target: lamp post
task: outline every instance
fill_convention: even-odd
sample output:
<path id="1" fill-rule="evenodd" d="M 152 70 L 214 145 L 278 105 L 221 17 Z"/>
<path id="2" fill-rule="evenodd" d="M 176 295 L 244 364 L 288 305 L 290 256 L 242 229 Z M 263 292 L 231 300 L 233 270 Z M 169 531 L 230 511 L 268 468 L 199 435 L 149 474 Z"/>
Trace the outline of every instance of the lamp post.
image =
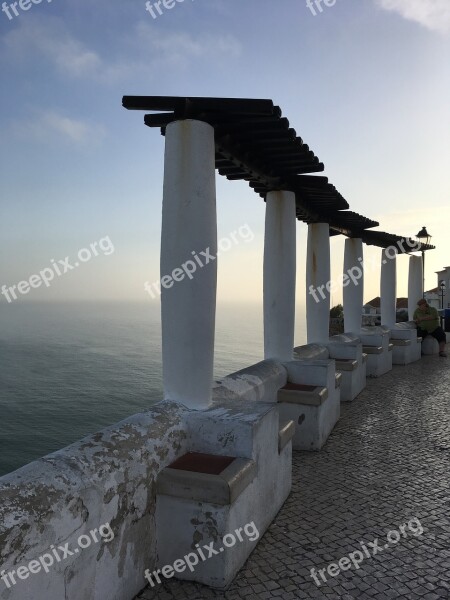
<path id="1" fill-rule="evenodd" d="M 424 225 L 422 228 L 416 236 L 422 244 L 429 244 L 431 240 L 432 236 L 428 233 L 426 228 Z M 424 251 L 423 247 L 421 251 L 422 255 L 423 278 L 423 296 L 425 299 L 425 249 Z"/>
<path id="2" fill-rule="evenodd" d="M 444 300 L 446 289 L 446 285 L 444 280 L 441 280 L 439 285 L 439 289 L 441 298 L 441 307 L 442 311 L 441 318 L 441 327 L 443 327 L 444 323 Z"/>

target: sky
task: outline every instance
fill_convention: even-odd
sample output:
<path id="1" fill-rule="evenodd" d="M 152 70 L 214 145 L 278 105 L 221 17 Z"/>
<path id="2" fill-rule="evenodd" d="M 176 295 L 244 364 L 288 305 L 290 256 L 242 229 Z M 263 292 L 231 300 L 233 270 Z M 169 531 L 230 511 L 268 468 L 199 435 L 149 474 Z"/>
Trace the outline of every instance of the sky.
<path id="1" fill-rule="evenodd" d="M 157 130 L 144 127 L 142 112 L 126 111 L 121 105 L 122 95 L 161 95 L 272 98 L 294 128 L 325 165 L 325 174 L 356 212 L 379 221 L 381 230 L 412 237 L 425 225 L 437 249 L 427 254 L 426 289 L 437 286 L 435 271 L 449 265 L 450 181 L 450 2 L 446 0 L 337 0 L 308 7 L 305 0 L 179 0 L 154 19 L 144 0 L 44 0 L 37 4 L 24 0 L 14 8 L 7 0 L 0 15 L 0 287 L 27 281 L 47 268 L 48 285 L 30 286 L 15 302 L 77 300 L 139 300 L 154 302 L 143 285 L 158 280 L 161 219 L 164 139 Z M 251 240 L 242 238 L 220 257 L 218 300 L 225 302 L 261 302 L 265 202 L 243 182 L 231 182 L 216 175 L 219 240 L 244 227 L 253 234 Z M 306 224 L 297 223 L 298 303 L 305 303 Z M 379 249 L 368 247 L 365 255 L 371 265 L 365 281 L 365 301 L 379 294 Z M 340 235 L 331 241 L 332 279 L 342 272 L 344 240 Z M 406 296 L 408 258 L 398 258 L 398 296 Z M 334 304 L 342 299 L 339 290 L 332 298 Z"/>

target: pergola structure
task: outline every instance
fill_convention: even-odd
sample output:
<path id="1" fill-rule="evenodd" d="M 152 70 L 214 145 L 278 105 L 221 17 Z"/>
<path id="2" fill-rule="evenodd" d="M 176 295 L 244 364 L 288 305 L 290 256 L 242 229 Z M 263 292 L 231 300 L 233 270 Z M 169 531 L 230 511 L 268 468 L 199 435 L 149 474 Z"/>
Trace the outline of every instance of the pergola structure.
<path id="1" fill-rule="evenodd" d="M 326 177 L 309 175 L 324 171 L 324 165 L 290 125 L 289 120 L 282 116 L 281 108 L 268 99 L 250 99 L 152 96 L 124 96 L 122 105 L 129 110 L 159 111 L 155 114 L 145 114 L 144 121 L 148 127 L 160 128 L 163 136 L 169 124 L 179 120 L 191 119 L 206 122 L 214 128 L 215 138 L 215 166 L 220 174 L 230 180 L 245 180 L 264 200 L 269 192 L 282 189 L 296 193 L 296 213 L 298 219 L 307 223 L 327 222 L 330 227 L 330 235 L 342 234 L 351 237 L 362 237 L 365 243 L 383 248 L 397 244 L 403 240 L 406 251 L 399 245 L 399 252 L 429 250 L 434 247 L 411 240 L 405 245 L 406 237 L 380 232 L 369 232 L 365 230 L 378 226 L 378 222 L 348 210 L 349 206 L 347 202 Z"/>
<path id="2" fill-rule="evenodd" d="M 296 218 L 308 224 L 307 279 L 307 341 L 321 343 L 329 340 L 328 327 L 330 300 L 330 235 L 346 235 L 344 274 L 361 267 L 363 259 L 363 243 L 382 248 L 381 305 L 383 325 L 394 326 L 396 318 L 396 255 L 435 248 L 403 236 L 371 230 L 380 223 L 349 210 L 349 204 L 326 177 L 312 174 L 324 172 L 324 165 L 283 116 L 280 108 L 269 99 L 250 99 L 158 96 L 124 96 L 123 107 L 132 110 L 152 111 L 143 118 L 146 126 L 160 128 L 166 142 L 161 261 L 162 275 L 175 269 L 200 246 L 217 252 L 214 170 L 231 180 L 243 180 L 266 201 L 266 218 L 264 264 L 264 321 L 265 357 L 288 361 L 292 356 L 295 307 Z M 180 294 L 168 294 L 162 289 L 163 365 L 165 396 L 197 407 L 209 405 L 213 358 L 216 268 L 215 264 Z M 344 286 L 345 331 L 360 331 L 363 299 L 363 276 L 357 281 Z M 414 300 L 422 295 L 422 270 L 420 257 L 410 256 L 409 296 Z M 186 389 L 186 369 L 196 373 L 196 383 Z M 188 325 L 179 318 L 187 309 L 195 326 Z M 322 300 L 318 302 L 310 291 L 322 288 Z"/>

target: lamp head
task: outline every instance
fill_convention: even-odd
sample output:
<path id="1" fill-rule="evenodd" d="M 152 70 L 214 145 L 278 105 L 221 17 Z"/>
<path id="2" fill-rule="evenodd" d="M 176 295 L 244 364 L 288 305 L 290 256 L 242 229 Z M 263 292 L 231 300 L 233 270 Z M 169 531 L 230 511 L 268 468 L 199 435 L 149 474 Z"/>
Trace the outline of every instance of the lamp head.
<path id="1" fill-rule="evenodd" d="M 425 226 L 423 226 L 416 236 L 422 243 L 429 244 L 430 241 L 432 236 L 429 234 Z"/>

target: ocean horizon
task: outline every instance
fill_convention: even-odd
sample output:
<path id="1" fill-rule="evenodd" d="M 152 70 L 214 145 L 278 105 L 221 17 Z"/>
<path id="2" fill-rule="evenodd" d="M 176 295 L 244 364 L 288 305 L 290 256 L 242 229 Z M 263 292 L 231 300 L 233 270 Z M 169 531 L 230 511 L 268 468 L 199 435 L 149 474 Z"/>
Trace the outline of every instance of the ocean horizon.
<path id="1" fill-rule="evenodd" d="M 138 412 L 147 410 L 162 399 L 161 328 L 159 302 L 24 302 L 8 305 L 0 303 L 0 408 L 2 415 L 2 427 L 0 437 L 0 477 L 36 459 L 55 451 Z M 263 360 L 263 317 L 262 304 L 217 304 L 214 380 Z M 306 334 L 302 323 L 296 323 L 296 345 L 305 343 Z"/>

